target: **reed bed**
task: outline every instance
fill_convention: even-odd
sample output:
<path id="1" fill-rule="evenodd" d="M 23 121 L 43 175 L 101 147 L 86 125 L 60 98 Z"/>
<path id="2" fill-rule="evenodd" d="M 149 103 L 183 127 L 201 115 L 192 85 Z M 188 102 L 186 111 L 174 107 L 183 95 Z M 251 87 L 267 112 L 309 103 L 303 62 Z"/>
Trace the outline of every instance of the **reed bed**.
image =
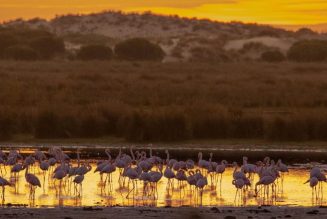
<path id="1" fill-rule="evenodd" d="M 6 140 L 22 134 L 32 135 L 36 138 L 96 138 L 106 136 L 122 137 L 130 141 L 148 142 L 161 141 L 179 141 L 193 139 L 228 139 L 235 138 L 264 139 L 274 141 L 296 141 L 327 140 L 327 64 L 303 64 L 281 63 L 277 64 L 259 63 L 227 63 L 221 64 L 181 63 L 115 62 L 44 61 L 40 62 L 0 62 L 0 139 Z"/>

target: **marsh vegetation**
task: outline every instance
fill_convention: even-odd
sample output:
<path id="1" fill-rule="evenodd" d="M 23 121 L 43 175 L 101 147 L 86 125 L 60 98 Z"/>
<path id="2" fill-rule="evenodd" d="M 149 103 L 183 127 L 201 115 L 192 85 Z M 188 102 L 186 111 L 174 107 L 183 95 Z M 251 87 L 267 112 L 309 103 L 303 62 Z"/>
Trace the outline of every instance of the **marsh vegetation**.
<path id="1" fill-rule="evenodd" d="M 0 131 L 2 140 L 13 138 L 18 135 L 29 135 L 39 138 L 96 138 L 106 136 L 113 136 L 132 141 L 178 141 L 192 139 L 263 139 L 271 141 L 306 141 L 327 139 L 327 64 L 294 64 L 288 63 L 276 64 L 254 63 L 224 64 L 174 63 L 168 64 L 141 62 L 106 62 L 96 61 L 82 62 L 76 61 L 4 62 L 0 63 Z"/>

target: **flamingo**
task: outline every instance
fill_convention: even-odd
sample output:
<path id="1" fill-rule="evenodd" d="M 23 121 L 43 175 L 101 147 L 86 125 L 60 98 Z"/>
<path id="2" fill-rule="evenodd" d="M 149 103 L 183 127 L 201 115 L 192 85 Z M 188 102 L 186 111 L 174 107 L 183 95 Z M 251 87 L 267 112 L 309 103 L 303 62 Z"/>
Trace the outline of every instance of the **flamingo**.
<path id="1" fill-rule="evenodd" d="M 35 157 L 37 161 L 41 162 L 43 160 L 47 159 L 46 155 L 39 149 L 37 149 L 34 153 L 34 157 Z"/>
<path id="2" fill-rule="evenodd" d="M 11 174 L 15 174 L 14 175 L 15 180 L 17 180 L 19 176 L 19 172 L 25 169 L 25 166 L 22 164 L 18 163 L 14 165 L 11 169 Z"/>
<path id="3" fill-rule="evenodd" d="M 207 169 L 208 169 L 208 168 L 210 164 L 208 161 L 202 159 L 203 156 L 201 151 L 200 153 L 199 151 L 198 156 L 198 165 L 202 170 Z"/>
<path id="4" fill-rule="evenodd" d="M 107 148 L 105 151 L 106 155 L 107 153 L 108 159 L 106 163 L 105 161 L 105 165 L 100 169 L 100 175 L 105 174 L 107 174 L 105 179 L 104 182 L 104 187 L 106 184 L 108 180 L 109 185 L 112 181 L 112 173 L 115 172 L 116 168 L 115 163 L 111 163 L 112 159 L 109 148 L 108 150 Z M 85 170 L 84 168 L 83 173 Z M 80 174 L 78 175 L 83 175 L 81 174 Z M 101 178 L 102 180 L 102 177 Z"/>
<path id="5" fill-rule="evenodd" d="M 317 197 L 317 188 L 316 188 L 319 182 L 319 181 L 317 177 L 311 177 L 311 178 L 307 180 L 304 184 L 309 183 L 309 184 L 312 189 L 312 197 L 314 197 L 314 193 Z"/>
<path id="6" fill-rule="evenodd" d="M 253 164 L 249 164 L 248 162 L 248 158 L 247 157 L 243 157 L 243 164 L 241 168 L 241 171 L 245 173 L 246 174 L 248 174 L 248 178 L 253 179 L 253 174 L 257 173 L 256 172 L 256 170 L 257 166 Z"/>
<path id="7" fill-rule="evenodd" d="M 75 185 L 75 194 L 77 191 L 77 185 L 81 186 L 80 187 L 80 189 L 78 195 L 80 196 L 82 192 L 82 183 L 84 180 L 84 175 L 77 175 L 74 179 L 73 181 Z"/>
<path id="8" fill-rule="evenodd" d="M 190 187 L 190 191 L 192 191 L 192 186 L 196 187 L 197 180 L 197 176 L 196 178 L 194 171 L 191 170 L 187 173 L 189 173 L 189 176 L 187 176 L 187 183 L 188 183 Z"/>
<path id="9" fill-rule="evenodd" d="M 237 196 L 239 193 L 239 191 L 241 196 L 242 196 L 244 191 L 245 181 L 241 178 L 237 178 L 239 179 L 234 179 L 232 182 L 232 183 L 236 188 L 236 192 L 234 200 L 235 203 L 236 201 Z"/>
<path id="10" fill-rule="evenodd" d="M 269 197 L 269 187 L 271 184 L 272 188 L 272 193 L 274 194 L 276 190 L 275 191 L 276 186 L 275 181 L 276 179 L 277 178 L 271 175 L 267 175 L 260 178 L 260 179 L 255 185 L 255 195 L 257 196 L 259 191 L 258 190 L 257 188 L 259 185 L 263 185 L 264 190 L 264 194 L 265 196 L 267 193 L 267 197 Z"/>
<path id="11" fill-rule="evenodd" d="M 198 179 L 197 178 L 196 185 L 195 183 L 196 188 L 200 190 L 201 204 L 202 205 L 203 190 L 206 185 L 208 185 L 208 182 L 206 177 L 203 176 L 201 177 Z"/>
<path id="12" fill-rule="evenodd" d="M 227 162 L 226 160 L 222 160 L 220 165 L 217 165 L 216 170 L 216 172 L 219 176 L 220 174 L 220 181 L 219 178 L 217 179 L 216 184 L 217 186 L 219 180 L 220 182 L 220 193 L 221 191 L 222 181 L 223 173 L 224 173 L 226 168 Z"/>
<path id="13" fill-rule="evenodd" d="M 126 175 L 132 182 L 133 187 L 132 188 L 128 193 L 126 197 L 127 198 L 129 198 L 130 193 L 133 191 L 134 191 L 135 187 L 135 182 L 133 181 L 136 181 L 138 179 L 139 175 L 139 174 L 136 170 L 135 168 L 131 168 L 131 166 L 129 166 L 126 170 Z"/>
<path id="14" fill-rule="evenodd" d="M 322 182 L 327 182 L 327 179 L 325 175 L 319 167 L 313 167 L 310 172 L 310 178 L 316 177 L 318 180 L 318 182 L 319 192 L 323 193 L 323 187 Z"/>
<path id="15" fill-rule="evenodd" d="M 41 185 L 40 181 L 37 176 L 33 175 L 35 174 L 28 173 L 29 166 L 27 165 L 25 172 L 25 177 L 26 181 L 30 186 L 30 197 L 34 197 L 35 195 L 35 191 L 37 187 L 41 187 Z"/>
<path id="16" fill-rule="evenodd" d="M 182 190 L 183 186 L 183 184 L 186 180 L 187 182 L 187 177 L 184 170 L 180 169 L 182 170 L 180 170 L 177 172 L 175 177 L 176 179 L 179 183 L 179 189 Z"/>
<path id="17" fill-rule="evenodd" d="M 175 174 L 173 170 L 167 165 L 164 171 L 164 177 L 168 179 L 167 188 L 168 191 L 170 187 L 171 189 L 173 186 L 173 181 L 175 177 Z"/>
<path id="18" fill-rule="evenodd" d="M 40 168 L 43 172 L 43 184 L 45 184 L 45 181 L 46 173 L 49 169 L 50 165 L 48 161 L 44 160 L 42 160 L 39 165 Z"/>
<path id="19" fill-rule="evenodd" d="M 58 180 L 59 180 L 59 195 L 61 194 L 62 182 L 63 179 L 67 176 L 68 170 L 68 166 L 64 164 L 64 157 L 61 151 L 57 151 L 58 155 L 57 153 L 56 155 L 60 161 L 61 159 L 61 165 L 56 168 L 53 175 L 53 179 Z"/>
<path id="20" fill-rule="evenodd" d="M 161 163 L 158 167 L 159 171 L 151 171 L 149 172 L 150 176 L 150 182 L 155 185 L 153 187 L 154 189 L 154 193 L 157 194 L 158 192 L 157 187 L 158 183 L 161 179 L 163 176 L 163 166 Z M 158 198 L 158 195 L 157 196 Z"/>
<path id="21" fill-rule="evenodd" d="M 167 156 L 166 160 L 166 164 L 171 168 L 172 168 L 174 164 L 178 162 L 178 161 L 174 159 L 170 159 L 170 155 L 168 150 L 165 150 L 165 152 Z"/>
<path id="22" fill-rule="evenodd" d="M 115 164 L 118 169 L 119 169 L 120 175 L 121 175 L 122 168 L 123 170 L 127 165 L 126 161 L 125 160 L 122 156 L 122 152 L 120 147 L 119 152 L 119 153 L 115 160 Z"/>
<path id="23" fill-rule="evenodd" d="M 8 186 L 12 186 L 12 185 L 9 181 L 4 178 L 0 176 L 0 185 L 2 188 L 2 199 L 4 202 L 5 191 L 5 187 Z"/>

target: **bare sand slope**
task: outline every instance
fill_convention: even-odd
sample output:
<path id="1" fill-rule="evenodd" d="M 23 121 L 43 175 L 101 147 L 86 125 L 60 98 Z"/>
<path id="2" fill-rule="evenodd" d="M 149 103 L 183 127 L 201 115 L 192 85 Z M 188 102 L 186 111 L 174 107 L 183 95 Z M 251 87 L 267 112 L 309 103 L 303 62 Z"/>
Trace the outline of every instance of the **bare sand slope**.
<path id="1" fill-rule="evenodd" d="M 297 218 L 295 219 L 309 218 L 318 219 L 327 218 L 327 208 L 304 208 L 298 207 L 294 208 L 288 207 L 255 207 L 233 208 L 163 208 L 146 208 L 142 207 L 128 208 L 121 208 L 117 207 L 113 208 L 96 208 L 87 207 L 83 208 L 57 208 L 49 209 L 43 208 L 39 209 L 19 208 L 2 208 L 0 211 L 0 218 L 20 218 L 24 219 L 33 218 L 41 218 L 50 219 L 54 218 L 75 219 L 100 219 L 111 218 L 116 219 L 120 218 L 125 219 L 153 218 L 168 219 L 209 219 L 213 218 L 232 219 L 240 219 L 261 218 L 265 219 L 282 218 Z"/>

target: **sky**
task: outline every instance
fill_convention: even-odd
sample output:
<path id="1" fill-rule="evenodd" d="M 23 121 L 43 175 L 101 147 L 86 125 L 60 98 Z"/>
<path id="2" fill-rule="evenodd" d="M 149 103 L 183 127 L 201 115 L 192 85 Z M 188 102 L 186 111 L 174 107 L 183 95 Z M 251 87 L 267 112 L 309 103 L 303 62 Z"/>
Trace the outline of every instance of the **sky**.
<path id="1" fill-rule="evenodd" d="M 86 13 L 99 12 L 106 10 L 121 10 L 127 12 L 139 12 L 150 11 L 157 14 L 171 15 L 176 14 L 181 16 L 190 17 L 207 18 L 220 21 L 237 21 L 266 24 L 279 25 L 302 25 L 327 23 L 327 0 L 0 0 L 0 21 L 22 18 L 28 19 L 35 17 L 40 17 L 48 19 L 52 18 L 56 15 L 60 15 L 70 13 L 78 13 L 82 14 Z"/>

